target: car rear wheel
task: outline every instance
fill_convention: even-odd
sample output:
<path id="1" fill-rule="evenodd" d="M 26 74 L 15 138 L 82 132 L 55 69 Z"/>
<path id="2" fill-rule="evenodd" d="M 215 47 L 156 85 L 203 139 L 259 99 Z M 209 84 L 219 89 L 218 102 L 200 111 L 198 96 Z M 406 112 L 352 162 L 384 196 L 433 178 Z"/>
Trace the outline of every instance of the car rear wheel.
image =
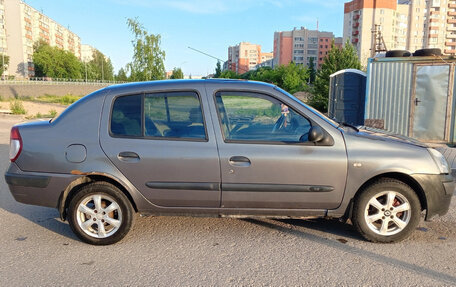
<path id="1" fill-rule="evenodd" d="M 419 199 L 415 192 L 409 186 L 402 182 L 394 179 L 382 179 L 366 188 L 355 200 L 354 204 L 352 220 L 353 224 L 363 237 L 370 241 L 386 243 L 399 241 L 404 239 L 410 235 L 419 223 L 421 211 L 421 207 Z"/>
<path id="2" fill-rule="evenodd" d="M 132 225 L 133 219 L 133 209 L 129 200 L 118 188 L 111 184 L 104 182 L 94 182 L 84 186 L 74 195 L 69 204 L 68 217 L 70 226 L 75 234 L 82 240 L 87 243 L 95 245 L 106 245 L 115 243 L 121 240 L 128 232 Z"/>

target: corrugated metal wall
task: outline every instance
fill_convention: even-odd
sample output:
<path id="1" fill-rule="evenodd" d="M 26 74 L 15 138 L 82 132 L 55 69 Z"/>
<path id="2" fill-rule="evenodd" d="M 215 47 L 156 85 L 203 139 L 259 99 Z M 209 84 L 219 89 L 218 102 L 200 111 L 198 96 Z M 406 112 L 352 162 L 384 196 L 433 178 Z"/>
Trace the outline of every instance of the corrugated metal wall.
<path id="1" fill-rule="evenodd" d="M 412 89 L 413 63 L 401 62 L 369 62 L 366 96 L 365 119 L 384 119 L 385 129 L 392 132 L 403 135 L 408 136 L 410 109 L 410 104 Z"/>

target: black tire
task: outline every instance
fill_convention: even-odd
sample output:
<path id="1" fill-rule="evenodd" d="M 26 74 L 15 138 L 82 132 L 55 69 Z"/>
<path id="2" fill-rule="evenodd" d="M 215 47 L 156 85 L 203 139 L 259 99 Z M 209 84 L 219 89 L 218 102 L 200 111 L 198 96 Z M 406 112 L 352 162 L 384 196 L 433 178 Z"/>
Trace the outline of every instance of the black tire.
<path id="1" fill-rule="evenodd" d="M 409 51 L 405 50 L 391 50 L 386 52 L 385 57 L 410 57 L 411 55 L 411 53 Z"/>
<path id="2" fill-rule="evenodd" d="M 437 48 L 429 48 L 427 49 L 422 49 L 416 50 L 413 54 L 413 56 L 441 56 L 442 54 L 441 49 Z"/>
<path id="3" fill-rule="evenodd" d="M 406 184 L 398 180 L 385 178 L 377 181 L 366 188 L 355 198 L 352 216 L 352 221 L 354 226 L 363 237 L 369 241 L 373 242 L 388 243 L 401 241 L 410 235 L 416 229 L 421 217 L 421 206 L 420 201 L 416 193 Z M 405 209 L 409 205 L 409 210 L 400 212 L 401 209 Z M 374 222 L 370 222 L 369 217 L 373 219 L 379 218 Z M 379 208 L 373 206 L 380 203 Z M 391 194 L 391 200 L 388 199 Z M 373 198 L 377 199 L 376 203 Z M 386 230 L 382 228 L 385 226 Z"/>
<path id="4" fill-rule="evenodd" d="M 134 212 L 133 208 L 129 200 L 124 193 L 112 184 L 105 182 L 92 182 L 81 187 L 71 199 L 68 208 L 68 218 L 69 224 L 74 233 L 84 242 L 94 245 L 106 245 L 113 244 L 121 240 L 128 232 L 133 224 Z M 87 210 L 89 212 L 79 212 L 80 205 Z M 101 198 L 97 202 L 100 210 L 97 210 L 95 199 Z M 92 225 L 88 224 L 94 220 Z M 101 228 L 99 224 L 103 225 Z"/>

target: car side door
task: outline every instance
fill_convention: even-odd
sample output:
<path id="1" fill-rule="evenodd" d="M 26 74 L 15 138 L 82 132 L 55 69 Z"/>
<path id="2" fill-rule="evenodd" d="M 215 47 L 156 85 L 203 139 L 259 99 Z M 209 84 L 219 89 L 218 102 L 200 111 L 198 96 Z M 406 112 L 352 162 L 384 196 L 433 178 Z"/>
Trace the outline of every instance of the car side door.
<path id="1" fill-rule="evenodd" d="M 168 207 L 219 207 L 221 197 L 219 162 L 215 137 L 206 102 L 204 89 L 191 88 L 173 90 L 153 89 L 146 92 L 107 96 L 100 132 L 100 142 L 105 153 L 112 162 L 150 202 L 157 206 Z"/>
<path id="2" fill-rule="evenodd" d="M 213 121 L 218 121 L 220 128 L 216 132 L 220 157 L 222 188 L 222 208 L 307 209 L 333 209 L 340 205 L 344 193 L 347 170 L 347 159 L 343 137 L 336 128 L 330 129 L 324 122 L 307 115 L 304 107 L 293 106 L 293 101 L 273 91 L 226 90 L 208 87 L 207 92 L 213 94 L 213 108 L 216 112 Z M 317 144 L 308 140 L 311 127 L 319 127 L 328 139 L 324 144 Z"/>

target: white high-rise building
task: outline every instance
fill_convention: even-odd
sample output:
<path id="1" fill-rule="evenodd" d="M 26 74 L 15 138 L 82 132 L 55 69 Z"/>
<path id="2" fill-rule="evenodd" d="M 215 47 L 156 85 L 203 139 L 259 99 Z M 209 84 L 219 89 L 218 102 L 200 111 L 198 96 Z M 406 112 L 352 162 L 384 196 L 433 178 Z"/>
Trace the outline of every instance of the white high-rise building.
<path id="1" fill-rule="evenodd" d="M 81 59 L 81 41 L 79 36 L 42 13 L 23 2 L 19 0 L 0 0 L 0 52 L 4 53 L 10 57 L 9 64 L 7 69 L 4 75 L 13 75 L 17 78 L 26 78 L 34 76 L 34 68 L 32 60 L 33 52 L 33 46 L 37 41 L 42 40 L 53 46 L 72 52 L 77 58 Z"/>
<path id="2" fill-rule="evenodd" d="M 412 52 L 419 49 L 428 48 L 440 48 L 444 54 L 451 55 L 456 54 L 456 0 L 354 0 L 345 4 L 344 11 L 344 41 L 349 40 L 356 48 L 362 64 L 366 65 L 367 59 L 375 54 L 375 48 L 379 41 L 386 50 L 408 50 Z"/>

